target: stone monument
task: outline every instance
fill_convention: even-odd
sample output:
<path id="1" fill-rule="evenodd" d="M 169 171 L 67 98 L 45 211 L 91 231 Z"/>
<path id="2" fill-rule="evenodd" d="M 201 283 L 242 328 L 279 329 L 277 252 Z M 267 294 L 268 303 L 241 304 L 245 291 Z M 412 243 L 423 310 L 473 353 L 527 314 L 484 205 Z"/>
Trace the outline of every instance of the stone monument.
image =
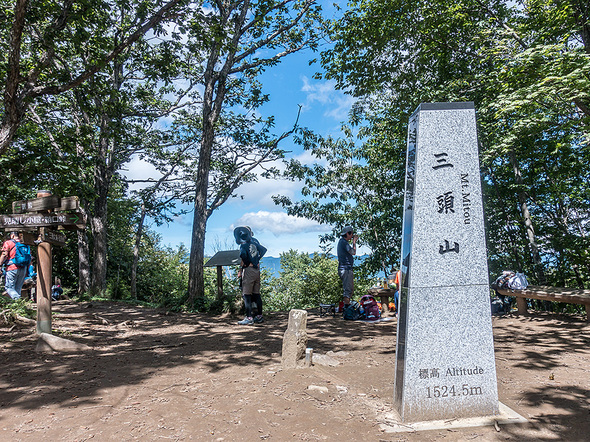
<path id="1" fill-rule="evenodd" d="M 499 409 L 493 342 L 481 185 L 479 167 L 475 111 L 473 103 L 422 103 L 412 116 L 409 123 L 404 207 L 400 304 L 398 319 L 394 394 L 394 403 L 403 423 L 496 415 Z"/>
<path id="2" fill-rule="evenodd" d="M 289 314 L 288 327 L 283 336 L 282 353 L 282 364 L 285 369 L 297 368 L 299 361 L 305 356 L 307 345 L 307 334 L 306 330 L 307 320 L 307 311 L 300 309 L 292 309 Z"/>

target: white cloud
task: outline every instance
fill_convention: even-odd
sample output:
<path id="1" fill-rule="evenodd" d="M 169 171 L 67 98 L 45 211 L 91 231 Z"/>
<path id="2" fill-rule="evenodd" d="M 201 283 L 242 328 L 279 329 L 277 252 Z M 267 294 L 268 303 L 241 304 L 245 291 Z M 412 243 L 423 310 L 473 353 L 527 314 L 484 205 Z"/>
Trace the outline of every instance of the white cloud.
<path id="1" fill-rule="evenodd" d="M 275 180 L 260 178 L 257 182 L 246 183 L 242 185 L 237 189 L 236 193 L 239 197 L 236 199 L 230 199 L 227 203 L 234 204 L 252 204 L 258 207 L 269 208 L 276 208 L 271 196 L 278 195 L 286 196 L 293 199 L 302 187 L 302 183 L 284 180 Z"/>
<path id="2" fill-rule="evenodd" d="M 250 212 L 246 213 L 239 218 L 231 228 L 232 230 L 237 226 L 241 226 L 248 225 L 254 232 L 261 231 L 272 233 L 276 236 L 283 235 L 293 235 L 302 233 L 317 232 L 328 232 L 330 228 L 314 221 L 289 215 L 284 212 L 277 212 L 259 211 L 257 212 Z"/>
<path id="3" fill-rule="evenodd" d="M 235 192 L 241 197 L 238 199 L 230 199 L 228 203 L 240 203 L 244 202 L 254 204 L 259 207 L 272 209 L 277 207 L 272 200 L 272 196 L 278 195 L 285 196 L 291 199 L 297 198 L 303 185 L 302 181 L 294 181 L 283 179 L 269 179 L 259 176 L 257 181 L 241 184 Z M 308 151 L 304 151 L 298 155 L 292 157 L 305 165 L 320 164 L 327 165 L 327 160 L 315 157 Z M 271 164 L 282 171 L 286 168 L 282 161 L 276 161 Z M 263 169 L 259 169 L 254 172 L 261 173 Z"/>
<path id="4" fill-rule="evenodd" d="M 307 94 L 306 102 L 304 106 L 304 111 L 313 107 L 314 103 L 318 103 L 325 107 L 324 115 L 340 121 L 346 120 L 349 111 L 355 101 L 354 97 L 345 94 L 341 91 L 335 89 L 336 82 L 332 80 L 311 83 L 307 76 L 302 76 L 303 85 L 301 90 Z"/>
<path id="5" fill-rule="evenodd" d="M 142 159 L 137 155 L 134 155 L 121 172 L 127 180 L 143 180 L 152 179 L 156 180 L 160 178 L 161 174 L 153 165 Z M 132 183 L 129 187 L 130 190 L 139 190 L 149 185 L 149 183 Z"/>
<path id="6" fill-rule="evenodd" d="M 297 160 L 304 165 L 309 165 L 318 164 L 327 165 L 328 161 L 324 158 L 319 158 L 315 156 L 308 150 L 306 150 L 300 154 L 293 157 L 296 161 Z"/>

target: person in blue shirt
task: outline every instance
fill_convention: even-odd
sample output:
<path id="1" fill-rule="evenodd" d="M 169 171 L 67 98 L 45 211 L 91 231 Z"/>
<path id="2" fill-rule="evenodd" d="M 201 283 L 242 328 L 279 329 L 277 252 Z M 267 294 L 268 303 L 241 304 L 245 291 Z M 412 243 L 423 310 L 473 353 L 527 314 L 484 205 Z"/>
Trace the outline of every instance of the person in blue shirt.
<path id="1" fill-rule="evenodd" d="M 36 280 L 37 274 L 35 270 L 35 266 L 33 262 L 34 258 L 32 258 L 31 263 L 27 271 L 23 286 L 23 290 L 27 290 L 29 293 L 29 298 L 36 302 Z"/>
<path id="2" fill-rule="evenodd" d="M 352 226 L 345 226 L 342 231 L 340 239 L 337 246 L 338 268 L 338 272 L 343 284 L 343 298 L 344 310 L 348 307 L 352 298 L 354 289 L 353 274 L 354 255 L 356 254 L 356 243 L 358 239 L 358 236 L 354 234 L 354 230 Z M 350 243 L 352 240 L 352 246 Z"/>

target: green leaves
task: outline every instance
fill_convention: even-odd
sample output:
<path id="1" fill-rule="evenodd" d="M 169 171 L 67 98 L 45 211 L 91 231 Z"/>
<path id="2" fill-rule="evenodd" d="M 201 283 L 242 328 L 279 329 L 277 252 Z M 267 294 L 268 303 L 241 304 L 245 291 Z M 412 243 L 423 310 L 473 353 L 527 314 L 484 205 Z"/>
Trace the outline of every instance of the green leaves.
<path id="1" fill-rule="evenodd" d="M 400 209 L 401 198 L 384 197 L 389 213 L 373 200 L 353 197 L 349 189 L 352 183 L 366 195 L 399 195 L 402 187 L 402 172 L 391 175 L 379 168 L 379 157 L 385 165 L 392 158 L 403 164 L 408 116 L 422 102 L 443 101 L 474 101 L 477 109 L 487 213 L 492 272 L 508 268 L 527 270 L 531 276 L 535 274 L 535 242 L 540 243 L 543 263 L 555 265 L 562 277 L 561 283 L 571 282 L 573 268 L 577 268 L 575 285 L 590 278 L 590 268 L 577 261 L 577 256 L 585 256 L 585 240 L 588 236 L 589 200 L 577 198 L 588 184 L 590 103 L 589 72 L 590 37 L 587 4 L 578 2 L 535 0 L 521 4 L 505 1 L 461 0 L 449 3 L 441 0 L 413 3 L 402 0 L 353 1 L 343 16 L 330 22 L 329 29 L 335 45 L 320 55 L 326 78 L 336 79 L 338 87 L 359 98 L 350 116 L 350 124 L 357 129 L 357 140 L 349 128 L 343 141 L 302 140 L 302 144 L 328 161 L 329 166 L 321 171 L 294 165 L 289 169 L 293 177 L 304 177 L 310 199 L 297 203 L 279 199 L 293 212 L 336 224 L 343 219 L 360 221 L 366 230 L 390 229 L 394 237 L 400 234 L 396 223 L 378 222 L 381 212 L 396 220 L 394 205 Z M 371 171 L 385 182 L 372 179 Z M 322 181 L 324 175 L 336 180 Z M 359 146 L 347 150 L 352 142 Z M 353 173 L 359 183 L 349 178 Z M 312 147 L 315 142 L 325 148 Z"/>
<path id="2" fill-rule="evenodd" d="M 290 250 L 281 254 L 281 270 L 278 278 L 273 278 L 270 282 L 269 294 L 264 298 L 268 308 L 272 310 L 287 311 L 294 308 L 304 309 L 317 307 L 321 303 L 338 303 L 341 297 L 341 285 L 337 270 L 337 261 L 333 258 L 324 254 L 315 253 L 311 255 Z"/>

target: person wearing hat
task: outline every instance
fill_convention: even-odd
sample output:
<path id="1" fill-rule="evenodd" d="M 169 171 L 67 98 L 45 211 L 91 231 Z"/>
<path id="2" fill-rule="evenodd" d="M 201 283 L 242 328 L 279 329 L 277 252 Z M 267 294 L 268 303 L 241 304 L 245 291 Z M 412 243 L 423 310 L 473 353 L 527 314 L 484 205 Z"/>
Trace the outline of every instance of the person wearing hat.
<path id="1" fill-rule="evenodd" d="M 267 251 L 253 236 L 252 230 L 247 226 L 243 227 L 237 227 L 234 231 L 234 236 L 240 247 L 241 266 L 238 275 L 242 282 L 242 293 L 244 300 L 246 317 L 237 323 L 240 325 L 248 325 L 265 322 L 262 315 L 262 299 L 260 293 L 260 272 L 259 263 L 261 259 Z M 252 312 L 252 302 L 256 303 L 258 313 L 254 318 Z"/>
<path id="2" fill-rule="evenodd" d="M 352 226 L 345 226 L 342 231 L 340 239 L 337 246 L 338 268 L 338 272 L 343 284 L 343 299 L 344 309 L 350 305 L 350 301 L 353 295 L 354 286 L 353 281 L 353 272 L 354 256 L 356 253 L 356 242 L 359 237 L 354 234 L 354 230 Z M 352 245 L 349 243 L 352 239 Z"/>

